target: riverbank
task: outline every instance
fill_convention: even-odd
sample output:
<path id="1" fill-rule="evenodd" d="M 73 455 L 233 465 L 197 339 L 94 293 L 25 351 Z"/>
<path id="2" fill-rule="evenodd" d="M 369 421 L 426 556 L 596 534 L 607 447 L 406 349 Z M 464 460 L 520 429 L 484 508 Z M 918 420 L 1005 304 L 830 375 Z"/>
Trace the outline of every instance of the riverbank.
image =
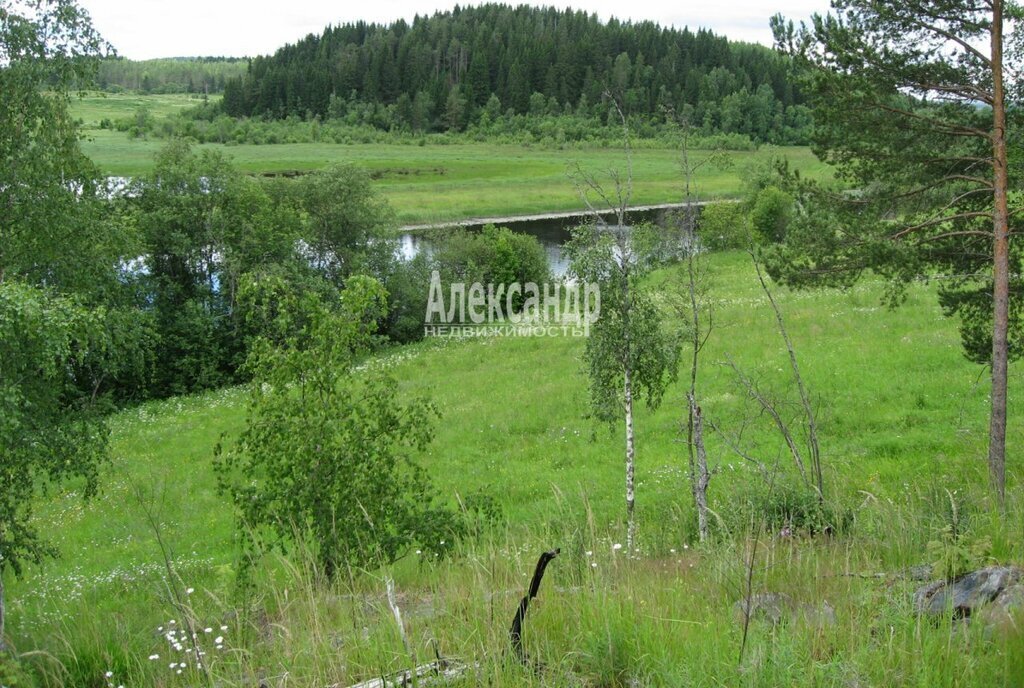
<path id="1" fill-rule="evenodd" d="M 251 145 L 197 145 L 196 151 L 215 150 L 232 159 L 239 170 L 252 174 L 320 169 L 335 164 L 352 163 L 367 170 L 379 190 L 393 206 L 399 225 L 428 225 L 480 218 L 496 218 L 577 211 L 583 205 L 569 172 L 577 165 L 597 175 L 625 166 L 621 150 L 600 148 L 553 150 L 483 143 L 439 146 L 303 144 Z M 807 148 L 764 148 L 755 152 L 729 152 L 727 165 L 706 168 L 697 185 L 701 197 L 708 200 L 734 198 L 742 194 L 742 179 L 747 169 L 781 155 L 805 176 L 821 178 L 828 170 Z M 633 152 L 634 205 L 655 205 L 679 202 L 683 196 L 679 171 L 679 152 L 671 149 L 646 149 Z M 155 140 L 132 140 L 120 132 L 94 131 L 82 147 L 107 176 L 132 176 L 146 173 L 152 167 L 154 155 L 166 142 Z M 707 151 L 696 151 L 693 156 L 709 155 Z"/>

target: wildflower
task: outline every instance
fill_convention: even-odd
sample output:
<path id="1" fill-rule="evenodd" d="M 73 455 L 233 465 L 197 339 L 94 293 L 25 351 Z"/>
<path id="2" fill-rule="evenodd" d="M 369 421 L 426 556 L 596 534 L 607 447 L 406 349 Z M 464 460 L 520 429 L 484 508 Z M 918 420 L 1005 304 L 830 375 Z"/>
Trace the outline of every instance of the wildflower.
<path id="1" fill-rule="evenodd" d="M 592 562 L 591 564 L 592 568 L 597 568 L 597 562 Z"/>
<path id="2" fill-rule="evenodd" d="M 194 593 L 194 588 L 190 588 L 187 588 L 186 593 L 188 595 L 190 595 Z"/>
<path id="3" fill-rule="evenodd" d="M 223 636 L 219 636 L 217 637 L 216 637 L 214 642 L 219 645 L 223 643 L 224 639 Z"/>
<path id="4" fill-rule="evenodd" d="M 619 543 L 615 543 L 612 548 L 614 552 L 622 549 L 622 545 Z"/>
<path id="5" fill-rule="evenodd" d="M 204 633 L 208 634 L 212 632 L 212 628 L 208 628 L 210 627 L 204 629 Z"/>
<path id="6" fill-rule="evenodd" d="M 226 625 L 222 625 L 220 628 L 221 631 L 226 631 L 228 630 L 228 626 Z"/>
<path id="7" fill-rule="evenodd" d="M 593 554 L 593 552 L 592 551 L 588 551 L 585 553 L 587 557 L 591 557 Z"/>
<path id="8" fill-rule="evenodd" d="M 112 671 L 108 671 L 105 673 L 105 677 L 109 679 L 110 678 L 113 676 L 113 672 Z"/>
<path id="9" fill-rule="evenodd" d="M 148 659 L 151 661 L 157 660 L 160 658 L 159 654 L 152 654 L 154 655 L 150 655 Z"/>

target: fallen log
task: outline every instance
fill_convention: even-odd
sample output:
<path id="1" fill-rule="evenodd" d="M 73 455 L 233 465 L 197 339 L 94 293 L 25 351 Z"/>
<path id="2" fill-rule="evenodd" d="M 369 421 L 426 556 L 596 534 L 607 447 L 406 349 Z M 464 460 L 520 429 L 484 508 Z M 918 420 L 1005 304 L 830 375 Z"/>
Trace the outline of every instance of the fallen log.
<path id="1" fill-rule="evenodd" d="M 433 685 L 442 685 L 447 682 L 460 677 L 476 666 L 446 659 L 440 659 L 426 664 L 385 677 L 371 679 L 349 686 L 349 688 L 410 688 L 415 685 L 420 688 Z M 338 684 L 330 688 L 341 688 Z"/>

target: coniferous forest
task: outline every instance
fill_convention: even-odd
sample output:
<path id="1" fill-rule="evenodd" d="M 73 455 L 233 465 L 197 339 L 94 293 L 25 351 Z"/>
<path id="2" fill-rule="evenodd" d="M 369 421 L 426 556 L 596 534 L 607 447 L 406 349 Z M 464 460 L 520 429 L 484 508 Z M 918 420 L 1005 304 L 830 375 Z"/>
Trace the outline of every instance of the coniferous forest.
<path id="1" fill-rule="evenodd" d="M 339 118 L 368 105 L 388 111 L 380 121 L 417 131 L 458 130 L 511 113 L 522 115 L 609 115 L 602 95 L 608 91 L 620 99 L 631 116 L 657 121 L 680 116 L 706 133 L 743 134 L 758 142 L 805 143 L 811 117 L 788 76 L 788 59 L 766 47 L 731 41 L 708 30 L 668 29 L 651 22 L 602 21 L 587 11 L 492 4 L 415 17 L 411 24 L 402 19 L 386 26 L 361 22 L 332 26 L 251 62 L 246 75 L 225 81 L 223 108 L 231 116 Z"/>

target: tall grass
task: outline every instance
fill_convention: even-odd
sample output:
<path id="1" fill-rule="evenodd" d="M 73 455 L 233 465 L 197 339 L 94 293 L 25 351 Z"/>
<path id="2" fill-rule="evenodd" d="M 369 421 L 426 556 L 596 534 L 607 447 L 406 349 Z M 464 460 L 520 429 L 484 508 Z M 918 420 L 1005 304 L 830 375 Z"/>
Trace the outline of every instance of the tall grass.
<path id="1" fill-rule="evenodd" d="M 28 658 L 43 686 L 104 685 L 107 670 L 118 685 L 317 686 L 346 685 L 434 660 L 435 653 L 473 666 L 460 685 L 523 686 L 737 685 L 752 686 L 920 686 L 1013 685 L 1024 670 L 1024 636 L 985 638 L 980 628 L 953 628 L 950 621 L 924 621 L 913 614 L 909 600 L 917 583 L 897 576 L 902 565 L 922 561 L 925 541 L 944 514 L 927 490 L 909 489 L 900 501 L 870 503 L 857 509 L 857 526 L 846 535 L 833 537 L 767 535 L 753 566 L 754 591 L 786 592 L 798 604 L 814 606 L 826 601 L 836 610 L 835 625 L 820 625 L 813 616 L 794 615 L 776 628 L 755 619 L 744 661 L 737 662 L 742 627 L 733 604 L 743 596 L 751 541 L 749 531 L 701 545 L 649 550 L 643 557 L 629 559 L 587 510 L 584 495 L 563 498 L 557 520 L 524 533 L 510 523 L 462 545 L 457 557 L 443 561 L 408 559 L 385 571 L 353 571 L 330 584 L 318 573 L 312 553 L 299 547 L 288 556 L 267 556 L 244 594 L 232 594 L 232 585 L 211 580 L 192 594 L 189 613 L 215 631 L 198 635 L 208 654 L 209 677 L 167 643 L 158 627 L 182 620 L 156 586 L 111 616 L 97 616 L 87 598 L 66 609 L 68 620 L 33 638 L 51 653 Z M 1001 519 L 986 507 L 984 492 L 972 493 L 963 500 L 978 508 L 968 535 L 993 537 L 1001 560 L 1021 559 L 1024 506 L 1017 494 Z M 562 545 L 523 627 L 529 665 L 519 665 L 510 649 L 508 627 L 541 549 Z M 407 653 L 386 600 L 384 576 L 394 576 L 411 649 Z M 211 635 L 225 636 L 224 649 L 215 651 Z M 184 660 L 188 666 L 181 675 L 168 665 Z M 892 573 L 884 578 L 855 575 L 879 571 Z M 881 523 L 887 527 L 887 538 L 875 535 Z"/>
<path id="2" fill-rule="evenodd" d="M 960 353 L 955 323 L 943 318 L 928 287 L 913 287 L 905 307 L 894 312 L 878 306 L 884 285 L 870 280 L 847 292 L 777 293 L 819 412 L 828 506 L 847 520 L 834 534 L 782 536 L 780 524 L 763 520 L 785 494 L 765 491 L 758 476 L 714 434 L 708 436 L 714 533 L 711 542 L 698 546 L 679 436 L 684 389 L 672 387 L 659 411 L 638 413 L 638 509 L 641 555 L 623 558 L 621 437 L 588 419 L 579 341 L 560 339 L 433 340 L 381 353 L 373 362 L 398 377 L 403 394 L 430 394 L 444 414 L 435 441 L 421 461 L 453 502 L 481 492 L 497 501 L 503 514 L 442 562 L 411 554 L 390 570 L 350 571 L 331 584 L 319 578 L 309 551 L 261 558 L 248 587 L 238 586 L 238 542 L 229 508 L 215 493 L 211 449 L 224 432 L 229 440 L 242 426 L 244 392 L 230 390 L 145 404 L 113 418 L 114 461 L 100 497 L 84 506 L 72 488 L 41 507 L 38 519 L 64 556 L 8 585 L 10 637 L 42 686 L 314 686 L 347 685 L 434 659 L 434 652 L 480 665 L 465 685 L 1013 686 L 1024 673 L 1024 643 L 1020 637 L 986 639 L 980 630 L 918 620 L 909 603 L 916 583 L 897 574 L 929 560 L 928 546 L 956 508 L 965 540 L 991 539 L 993 561 L 1024 562 L 1024 508 L 1020 462 L 1009 461 L 1009 503 L 1001 513 L 990 499 L 985 474 L 986 389 Z M 716 328 L 704 351 L 703 408 L 718 427 L 735 428 L 749 413 L 730 370 L 717 364 L 728 355 L 762 383 L 786 393 L 786 353 L 746 257 L 725 253 L 711 259 Z M 836 611 L 836 625 L 819 628 L 799 615 L 776 628 L 755 621 L 743 662 L 738 661 L 742 629 L 732 605 L 743 596 L 754 533 L 760 533 L 752 589 L 787 593 L 799 604 L 829 603 Z M 539 553 L 561 547 L 526 618 L 523 643 L 541 670 L 511 660 L 508 630 Z M 187 597 L 184 610 L 171 594 L 161 552 L 131 486 L 143 486 Z M 193 619 L 209 672 L 196 670 L 166 638 L 167 629 Z M 394 579 L 414 658 L 406 651 L 385 598 L 385 575 Z M 773 460 L 780 448 L 772 434 L 754 422 L 746 435 L 761 457 Z M 1008 456 L 1020 448 L 1021 425 L 1011 422 Z M 676 278 L 668 269 L 653 276 L 656 287 Z"/>

